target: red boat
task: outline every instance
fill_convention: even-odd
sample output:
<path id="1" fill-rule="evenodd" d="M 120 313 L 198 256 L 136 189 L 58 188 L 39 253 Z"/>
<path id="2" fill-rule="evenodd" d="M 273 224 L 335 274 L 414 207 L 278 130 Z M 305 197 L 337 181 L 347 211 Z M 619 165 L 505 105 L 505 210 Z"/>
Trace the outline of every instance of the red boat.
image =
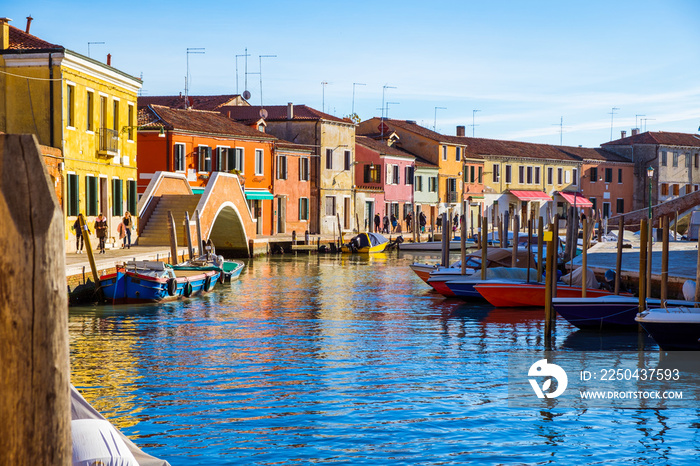
<path id="1" fill-rule="evenodd" d="M 484 283 L 475 286 L 475 289 L 491 304 L 497 307 L 545 307 L 545 285 L 542 283 Z M 565 284 L 557 284 L 556 297 L 566 298 L 581 297 L 582 293 L 581 286 L 572 286 Z M 613 295 L 614 293 L 600 289 L 589 289 L 585 292 L 587 297 L 597 297 Z"/>

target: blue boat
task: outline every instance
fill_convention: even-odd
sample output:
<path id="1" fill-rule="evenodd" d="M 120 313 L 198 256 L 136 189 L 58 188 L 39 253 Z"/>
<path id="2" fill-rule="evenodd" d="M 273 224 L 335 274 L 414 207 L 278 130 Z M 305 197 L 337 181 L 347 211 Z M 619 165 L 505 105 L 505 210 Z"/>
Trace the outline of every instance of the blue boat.
<path id="1" fill-rule="evenodd" d="M 114 304 L 160 302 L 185 298 L 205 293 L 213 289 L 222 272 L 220 268 L 212 267 L 192 268 L 188 270 L 177 270 L 165 263 L 154 261 L 130 261 L 116 268 L 116 272 L 100 277 L 100 285 L 104 298 Z"/>
<path id="2" fill-rule="evenodd" d="M 455 277 L 444 283 L 455 296 L 467 300 L 482 300 L 484 299 L 479 292 L 475 289 L 475 285 L 487 283 L 503 282 L 526 283 L 528 278 L 528 268 L 495 267 L 487 269 L 486 274 L 486 280 L 481 280 L 481 272 L 478 271 L 471 275 L 459 276 Z M 536 283 L 537 275 L 537 269 L 529 269 L 529 280 Z"/>
<path id="3" fill-rule="evenodd" d="M 178 271 L 205 270 L 219 270 L 221 273 L 218 278 L 220 283 L 227 283 L 239 277 L 242 271 L 245 266 L 242 262 L 226 260 L 221 255 L 206 254 L 194 259 L 172 266 L 173 270 Z"/>

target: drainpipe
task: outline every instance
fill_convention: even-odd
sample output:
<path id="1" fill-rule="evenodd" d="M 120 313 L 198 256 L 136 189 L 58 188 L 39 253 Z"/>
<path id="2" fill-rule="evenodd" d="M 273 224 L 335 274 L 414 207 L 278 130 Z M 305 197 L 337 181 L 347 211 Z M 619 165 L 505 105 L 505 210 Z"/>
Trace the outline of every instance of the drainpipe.
<path id="1" fill-rule="evenodd" d="M 49 53 L 48 57 L 49 77 L 49 99 L 50 103 L 49 116 L 49 145 L 54 148 L 54 97 L 53 66 L 52 53 Z"/>

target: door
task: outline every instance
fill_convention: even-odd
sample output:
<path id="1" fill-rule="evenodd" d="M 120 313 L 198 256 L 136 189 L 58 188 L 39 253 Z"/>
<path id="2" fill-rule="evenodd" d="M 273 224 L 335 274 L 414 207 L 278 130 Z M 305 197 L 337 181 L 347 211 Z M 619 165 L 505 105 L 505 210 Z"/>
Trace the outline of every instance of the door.
<path id="1" fill-rule="evenodd" d="M 344 224 L 343 228 L 346 230 L 350 230 L 351 228 L 351 218 L 352 214 L 351 209 L 351 198 L 345 196 L 344 201 Z"/>
<path id="2" fill-rule="evenodd" d="M 374 231 L 374 201 L 365 201 L 365 231 Z"/>
<path id="3" fill-rule="evenodd" d="M 287 199 L 285 195 L 277 198 L 277 233 L 286 233 L 286 203 Z"/>
<path id="4" fill-rule="evenodd" d="M 109 220 L 111 216 L 109 201 L 108 192 L 108 182 L 107 178 L 100 177 L 99 180 L 100 185 L 99 192 L 99 211 Z"/>

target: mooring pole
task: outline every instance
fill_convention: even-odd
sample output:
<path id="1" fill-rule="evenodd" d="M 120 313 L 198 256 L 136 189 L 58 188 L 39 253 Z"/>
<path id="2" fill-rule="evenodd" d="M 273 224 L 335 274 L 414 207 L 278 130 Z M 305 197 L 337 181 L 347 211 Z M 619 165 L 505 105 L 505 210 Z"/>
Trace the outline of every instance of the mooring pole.
<path id="1" fill-rule="evenodd" d="M 466 218 L 466 200 L 463 200 L 462 203 L 463 219 L 462 217 L 461 228 L 460 242 L 461 250 L 461 275 L 466 275 L 466 237 L 467 233 Z"/>
<path id="2" fill-rule="evenodd" d="M 667 299 L 668 291 L 668 275 L 669 243 L 669 217 L 664 215 L 661 219 L 663 232 L 662 249 L 661 276 L 660 298 L 662 307 Z"/>
<path id="3" fill-rule="evenodd" d="M 588 240 L 588 226 L 587 219 L 588 218 L 584 217 L 582 226 L 583 230 L 583 236 L 582 259 L 582 292 L 581 296 L 584 298 L 586 297 L 587 287 L 587 262 Z M 573 259 L 572 264 L 571 273 L 573 273 Z M 573 279 L 569 282 L 572 283 Z"/>
<path id="4" fill-rule="evenodd" d="M 543 263 L 542 263 L 544 256 L 543 257 L 544 241 L 544 218 L 541 216 L 539 216 L 538 223 L 538 237 L 537 260 L 537 280 L 538 284 L 541 281 L 543 272 Z"/>
<path id="5" fill-rule="evenodd" d="M 169 219 L 168 226 L 170 236 L 171 258 L 171 265 L 175 265 L 178 263 L 177 254 L 177 238 L 175 222 L 172 211 L 168 211 L 168 215 Z"/>
<path id="6" fill-rule="evenodd" d="M 190 219 L 189 212 L 185 211 L 185 215 L 184 232 L 186 241 L 187 243 L 189 256 L 189 260 L 194 260 L 194 254 L 190 226 Z"/>
<path id="7" fill-rule="evenodd" d="M 517 261 L 517 252 L 519 235 L 520 227 L 520 216 L 515 214 L 514 218 L 513 239 L 512 254 L 511 263 L 511 267 L 516 267 Z"/>
<path id="8" fill-rule="evenodd" d="M 205 254 L 203 246 L 203 238 L 201 228 L 200 212 L 197 208 L 194 213 L 195 217 L 196 227 L 197 241 L 197 245 L 198 254 L 201 255 Z"/>
<path id="9" fill-rule="evenodd" d="M 615 286 L 614 291 L 615 295 L 619 295 L 620 291 L 621 277 L 622 256 L 623 242 L 625 224 L 624 223 L 624 216 L 620 216 L 619 223 L 617 243 L 616 267 L 615 280 Z"/>
<path id="10" fill-rule="evenodd" d="M 487 260 L 488 248 L 488 232 L 486 227 L 487 223 L 487 218 L 485 215 L 482 220 L 482 224 L 485 228 L 482 228 L 482 250 L 481 273 L 481 279 L 484 280 L 486 279 Z"/>
<path id="11" fill-rule="evenodd" d="M 551 230 L 552 236 L 551 240 L 547 242 L 546 264 L 545 287 L 545 330 L 544 328 L 545 334 L 545 348 L 551 348 L 552 322 L 552 315 L 553 311 L 552 300 L 553 284 L 552 275 L 556 276 L 555 263 L 556 259 L 556 255 L 554 243 L 554 239 L 556 236 L 554 232 L 554 227 L 552 226 Z M 557 215 L 554 220 L 558 220 Z"/>
<path id="12" fill-rule="evenodd" d="M 640 253 L 639 276 L 639 312 L 644 312 L 646 305 L 646 298 L 647 294 L 646 285 L 646 274 L 647 252 L 647 241 L 648 227 L 647 229 L 648 222 L 646 218 L 643 218 L 640 223 L 640 243 L 639 247 Z"/>

